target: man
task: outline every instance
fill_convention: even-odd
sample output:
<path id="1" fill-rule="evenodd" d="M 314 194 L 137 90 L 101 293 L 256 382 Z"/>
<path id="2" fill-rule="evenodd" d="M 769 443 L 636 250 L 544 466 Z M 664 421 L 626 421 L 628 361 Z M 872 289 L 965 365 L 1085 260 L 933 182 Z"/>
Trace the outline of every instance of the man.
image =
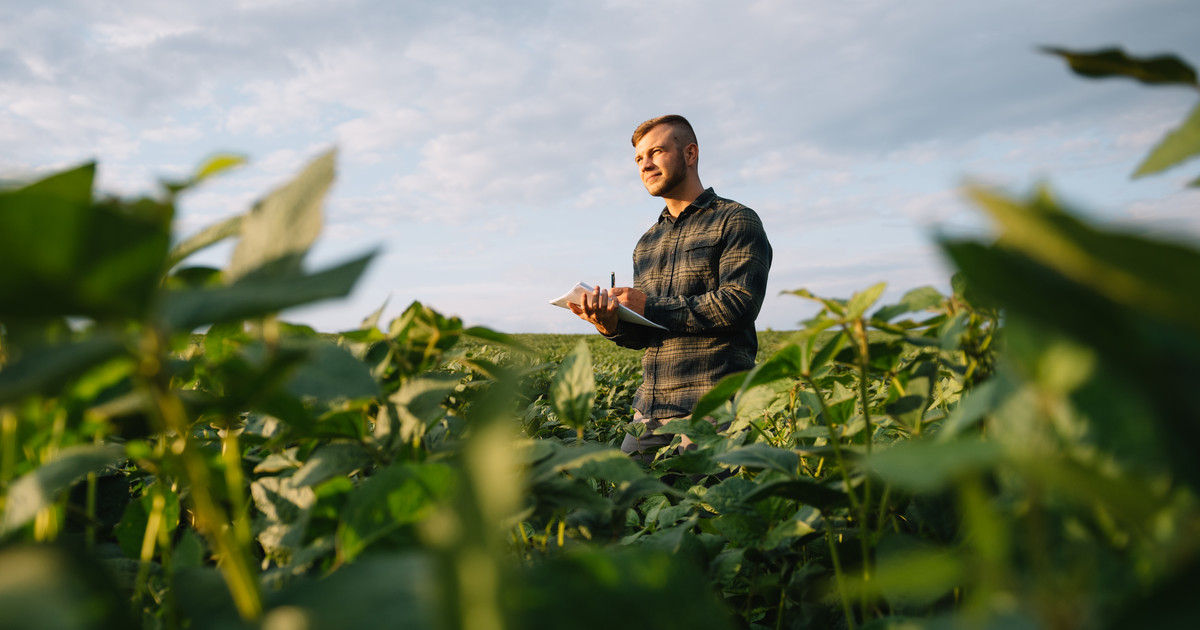
<path id="1" fill-rule="evenodd" d="M 655 224 L 641 237 L 633 252 L 634 285 L 584 294 L 581 305 L 570 305 L 573 312 L 595 325 L 599 332 L 619 345 L 644 350 L 642 383 L 634 397 L 634 422 L 646 425 L 641 437 L 626 436 L 621 449 L 649 464 L 658 449 L 672 442 L 673 435 L 653 435 L 654 430 L 671 419 L 689 416 L 697 401 L 725 375 L 754 367 L 757 348 L 755 321 L 765 295 L 772 250 L 758 215 L 744 205 L 720 197 L 702 185 L 698 173 L 699 148 L 693 129 L 684 116 L 667 115 L 640 124 L 631 138 L 643 185 L 652 196 L 661 197 L 666 205 Z M 618 303 L 669 329 L 665 331 L 618 320 Z M 684 435 L 681 446 L 686 449 L 691 443 Z"/>

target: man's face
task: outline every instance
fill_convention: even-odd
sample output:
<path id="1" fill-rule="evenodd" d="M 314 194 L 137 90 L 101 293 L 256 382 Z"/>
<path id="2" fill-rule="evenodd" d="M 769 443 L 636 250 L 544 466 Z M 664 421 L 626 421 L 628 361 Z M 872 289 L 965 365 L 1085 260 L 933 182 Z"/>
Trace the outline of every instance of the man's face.
<path id="1" fill-rule="evenodd" d="M 668 194 L 682 183 L 687 175 L 687 166 L 683 151 L 674 138 L 673 129 L 670 125 L 664 124 L 653 128 L 642 137 L 635 148 L 635 160 L 638 165 L 644 186 L 651 195 L 660 197 Z"/>

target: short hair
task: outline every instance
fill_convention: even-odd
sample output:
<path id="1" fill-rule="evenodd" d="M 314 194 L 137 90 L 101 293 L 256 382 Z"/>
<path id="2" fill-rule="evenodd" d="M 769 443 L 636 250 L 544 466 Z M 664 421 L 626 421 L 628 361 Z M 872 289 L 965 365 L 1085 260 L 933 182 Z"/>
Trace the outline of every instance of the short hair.
<path id="1" fill-rule="evenodd" d="M 632 143 L 635 148 L 642 138 L 654 128 L 661 125 L 671 125 L 675 132 L 674 138 L 681 148 L 689 144 L 698 144 L 694 130 L 687 119 L 680 115 L 671 114 L 650 119 L 640 124 L 635 130 L 632 137 Z"/>

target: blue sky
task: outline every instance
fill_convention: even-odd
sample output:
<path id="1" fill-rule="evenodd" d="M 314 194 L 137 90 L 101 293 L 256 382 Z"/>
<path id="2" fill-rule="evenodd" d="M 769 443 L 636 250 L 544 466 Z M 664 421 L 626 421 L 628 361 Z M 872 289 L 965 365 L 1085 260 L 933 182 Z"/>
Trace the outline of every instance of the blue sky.
<path id="1" fill-rule="evenodd" d="M 286 313 L 285 318 L 329 331 L 351 329 L 386 301 L 385 322 L 417 299 L 448 315 L 506 332 L 590 332 L 591 326 L 546 303 L 577 282 L 630 282 L 632 245 L 663 207 L 640 187 L 628 138 L 639 121 L 668 112 L 691 118 L 700 140 L 702 182 L 760 212 L 776 256 L 759 328 L 793 329 L 814 310 L 806 301 L 779 293 L 800 288 L 843 298 L 878 281 L 888 282 L 887 300 L 919 285 L 947 288 L 949 273 L 933 244 L 936 233 L 983 233 L 987 227 L 958 191 L 969 180 L 1023 192 L 1043 180 L 1090 217 L 1195 242 L 1200 236 L 1199 192 L 1182 186 L 1198 174 L 1194 162 L 1153 178 L 1128 179 L 1146 151 L 1196 105 L 1196 91 L 1077 78 L 1059 60 L 1037 52 L 1041 44 L 1088 50 L 1118 44 L 1136 56 L 1173 52 L 1200 66 L 1200 5 L 1193 0 L 891 0 L 576 2 L 214 0 L 198 3 L 123 0 L 23 2 L 0 0 L 0 180 L 21 179 L 97 158 L 102 189 L 123 194 L 150 191 L 159 177 L 183 175 L 215 151 L 243 153 L 251 164 L 196 190 L 180 203 L 180 237 L 243 210 L 323 150 L 338 147 L 340 175 L 326 207 L 326 229 L 308 263 L 316 269 L 376 247 L 384 249 L 350 298 Z M 197 262 L 223 265 L 230 248 L 206 252 Z"/>

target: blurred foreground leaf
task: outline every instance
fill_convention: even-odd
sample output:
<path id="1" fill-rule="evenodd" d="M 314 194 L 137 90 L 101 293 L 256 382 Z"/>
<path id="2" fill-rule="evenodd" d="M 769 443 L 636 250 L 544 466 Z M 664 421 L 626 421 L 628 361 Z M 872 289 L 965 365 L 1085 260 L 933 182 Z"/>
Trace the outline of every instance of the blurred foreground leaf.
<path id="1" fill-rule="evenodd" d="M 0 521 L 0 536 L 20 527 L 34 518 L 38 511 L 53 504 L 60 494 L 89 473 L 98 472 L 124 458 L 124 448 L 116 445 L 90 445 L 72 447 L 64 450 L 54 459 L 14 481 L 9 488 L 5 501 L 3 517 Z"/>
<path id="2" fill-rule="evenodd" d="M 581 339 L 571 351 L 563 358 L 550 386 L 550 398 L 556 412 L 563 423 L 574 428 L 583 428 L 590 418 L 595 396 L 595 382 L 590 351 L 585 340 Z"/>
<path id="3" fill-rule="evenodd" d="M 1053 47 L 1042 47 L 1043 51 L 1064 58 L 1075 73 L 1090 78 L 1127 77 L 1149 84 L 1174 84 L 1197 85 L 1197 73 L 1191 66 L 1177 56 L 1171 55 L 1162 55 L 1151 57 L 1130 57 L 1119 48 L 1110 48 L 1089 52 L 1074 51 Z"/>

